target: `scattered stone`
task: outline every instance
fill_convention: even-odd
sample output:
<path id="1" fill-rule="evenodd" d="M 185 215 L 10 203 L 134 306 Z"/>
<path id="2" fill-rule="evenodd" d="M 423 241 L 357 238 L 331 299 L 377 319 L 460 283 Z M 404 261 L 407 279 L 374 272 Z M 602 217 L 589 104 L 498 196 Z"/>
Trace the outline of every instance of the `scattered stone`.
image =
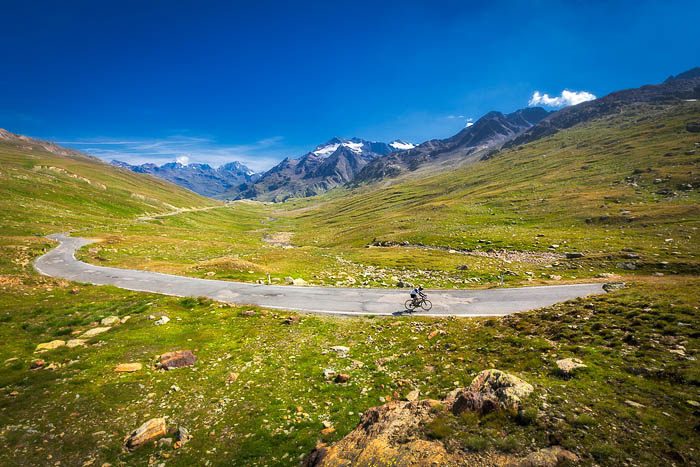
<path id="1" fill-rule="evenodd" d="M 700 402 L 698 402 L 694 400 L 688 400 L 685 402 L 694 407 L 700 407 Z"/>
<path id="2" fill-rule="evenodd" d="M 129 373 L 138 371 L 142 369 L 142 364 L 137 362 L 135 363 L 127 363 L 121 364 L 116 367 L 114 371 L 117 372 L 129 372 Z"/>
<path id="3" fill-rule="evenodd" d="M 637 265 L 634 263 L 628 262 L 624 262 L 622 263 L 618 263 L 617 266 L 619 269 L 630 270 L 635 270 L 637 269 Z"/>
<path id="4" fill-rule="evenodd" d="M 104 326 L 111 326 L 120 322 L 120 321 L 119 317 L 115 316 L 109 316 L 104 318 L 99 322 Z"/>
<path id="5" fill-rule="evenodd" d="M 108 331 L 112 328 L 110 327 L 97 327 L 89 330 L 84 333 L 79 337 L 83 338 L 91 338 Z"/>
<path id="6" fill-rule="evenodd" d="M 128 315 L 124 317 L 120 320 L 120 323 L 123 324 L 127 322 L 131 317 L 132 316 Z"/>
<path id="7" fill-rule="evenodd" d="M 86 341 L 85 339 L 72 339 L 68 341 L 67 341 L 66 345 L 68 348 L 72 348 L 80 346 L 85 345 Z"/>
<path id="8" fill-rule="evenodd" d="M 325 436 L 332 434 L 334 431 L 335 433 L 335 428 L 331 427 L 327 427 L 329 428 L 323 428 L 325 429 L 321 430 L 321 434 Z"/>
<path id="9" fill-rule="evenodd" d="M 454 390 L 445 400 L 446 404 L 450 406 L 452 412 L 457 415 L 467 410 L 484 414 L 499 408 L 516 411 L 522 399 L 529 395 L 534 389 L 532 385 L 515 376 L 496 369 L 489 369 L 481 372 L 476 376 L 468 388 L 462 388 Z"/>
<path id="10" fill-rule="evenodd" d="M 577 252 L 570 252 L 565 254 L 567 259 L 573 259 L 582 258 L 585 256 L 581 253 Z"/>
<path id="11" fill-rule="evenodd" d="M 72 288 L 69 292 L 70 294 L 75 295 L 79 293 L 79 289 L 77 288 Z"/>
<path id="12" fill-rule="evenodd" d="M 325 379 L 329 379 L 336 374 L 335 370 L 331 369 L 325 369 L 324 368 L 323 373 Z"/>
<path id="13" fill-rule="evenodd" d="M 173 439 L 171 438 L 160 438 L 162 439 L 158 440 L 158 446 L 162 448 L 163 447 L 172 447 L 173 443 Z"/>
<path id="14" fill-rule="evenodd" d="M 297 324 L 300 322 L 300 317 L 298 316 L 289 316 L 283 321 L 283 325 L 284 324 L 290 325 Z"/>
<path id="15" fill-rule="evenodd" d="M 557 360 L 556 364 L 560 372 L 564 374 L 569 375 L 575 370 L 579 368 L 583 368 L 587 367 L 580 359 L 574 358 L 564 358 L 566 359 Z"/>
<path id="16" fill-rule="evenodd" d="M 455 268 L 458 270 L 465 271 L 465 270 L 469 270 L 469 267 L 466 265 L 459 265 Z"/>
<path id="17" fill-rule="evenodd" d="M 4 361 L 5 364 L 8 364 L 18 360 L 20 359 L 17 357 L 11 357 Z"/>
<path id="18" fill-rule="evenodd" d="M 616 274 L 610 273 L 600 273 L 595 275 L 596 278 L 612 278 L 617 276 Z"/>
<path id="19" fill-rule="evenodd" d="M 635 253 L 626 253 L 622 256 L 626 259 L 640 259 L 640 255 Z"/>
<path id="20" fill-rule="evenodd" d="M 307 285 L 307 282 L 301 278 L 298 278 L 293 280 L 293 285 L 298 286 L 303 286 Z"/>
<path id="21" fill-rule="evenodd" d="M 561 280 L 562 278 L 562 276 L 558 275 L 549 275 L 549 279 L 554 280 Z"/>
<path id="22" fill-rule="evenodd" d="M 556 244 L 553 244 L 548 247 L 551 249 L 555 249 L 559 248 L 560 245 Z"/>
<path id="23" fill-rule="evenodd" d="M 673 353 L 682 357 L 685 357 L 685 351 L 682 349 L 672 349 L 668 351 L 671 353 Z"/>
<path id="24" fill-rule="evenodd" d="M 188 431 L 185 427 L 179 426 L 176 431 L 174 435 L 175 440 L 178 448 L 187 443 L 191 438 L 191 437 Z"/>
<path id="25" fill-rule="evenodd" d="M 294 283 L 294 278 L 288 276 L 284 278 L 285 283 L 287 283 L 289 285 L 293 285 Z"/>
<path id="26" fill-rule="evenodd" d="M 14 397 L 18 396 L 20 393 L 17 391 L 13 391 L 9 393 L 9 396 Z"/>
<path id="27" fill-rule="evenodd" d="M 238 373 L 235 373 L 231 372 L 230 374 L 229 372 L 226 378 L 226 384 L 231 384 L 236 382 L 238 378 Z"/>
<path id="28" fill-rule="evenodd" d="M 412 391 L 407 394 L 406 399 L 408 401 L 417 401 L 420 395 L 420 391 L 416 389 Z"/>
<path id="29" fill-rule="evenodd" d="M 36 349 L 35 352 L 51 350 L 61 347 L 66 345 L 66 342 L 62 340 L 55 340 L 53 341 L 39 344 Z"/>
<path id="30" fill-rule="evenodd" d="M 128 436 L 125 444 L 127 449 L 133 450 L 148 442 L 153 441 L 165 435 L 166 433 L 166 423 L 164 418 L 153 418 L 143 424 Z"/>
<path id="31" fill-rule="evenodd" d="M 635 408 L 643 408 L 646 407 L 642 404 L 629 400 L 625 400 L 624 402 L 628 405 Z"/>
<path id="32" fill-rule="evenodd" d="M 167 316 L 163 315 L 158 320 L 154 322 L 154 325 L 162 325 L 167 324 L 170 320 L 171 319 Z"/>
<path id="33" fill-rule="evenodd" d="M 339 383 L 339 384 L 348 382 L 350 378 L 351 377 L 347 374 L 341 373 L 337 375 L 334 381 L 335 383 Z"/>
<path id="34" fill-rule="evenodd" d="M 610 282 L 612 283 L 607 283 L 603 285 L 603 289 L 607 292 L 609 292 L 620 289 L 627 287 L 625 282 Z"/>
<path id="35" fill-rule="evenodd" d="M 652 276 L 659 277 L 663 277 L 664 275 L 664 273 L 660 272 L 656 272 L 652 273 Z"/>
<path id="36" fill-rule="evenodd" d="M 256 312 L 253 310 L 245 310 L 241 312 L 240 311 L 239 316 L 248 317 L 252 317 L 256 315 Z"/>
<path id="37" fill-rule="evenodd" d="M 30 368 L 32 370 L 41 368 L 46 365 L 46 362 L 45 361 L 40 359 L 41 360 L 36 360 L 31 363 Z"/>
<path id="38" fill-rule="evenodd" d="M 686 123 L 686 131 L 691 132 L 696 132 L 694 133 L 700 132 L 700 122 L 695 121 L 691 121 Z"/>
<path id="39" fill-rule="evenodd" d="M 349 355 L 350 348 L 345 346 L 332 346 L 334 347 L 330 347 L 330 350 L 334 352 L 341 358 L 345 358 Z"/>
<path id="40" fill-rule="evenodd" d="M 352 368 L 357 369 L 364 367 L 364 363 L 362 361 L 356 360 L 354 360 L 350 363 L 352 363 Z"/>
<path id="41" fill-rule="evenodd" d="M 559 446 L 552 446 L 552 447 L 541 449 L 530 454 L 520 461 L 517 467 L 555 467 L 563 463 L 566 463 L 566 465 L 578 463 L 580 459 L 577 455 Z"/>
<path id="42" fill-rule="evenodd" d="M 328 421 L 324 420 L 323 422 L 322 420 L 322 424 L 324 428 L 329 428 L 333 425 Z"/>
<path id="43" fill-rule="evenodd" d="M 191 366 L 197 361 L 197 357 L 188 350 L 181 351 L 169 352 L 160 356 L 160 360 L 161 367 L 167 370 Z"/>

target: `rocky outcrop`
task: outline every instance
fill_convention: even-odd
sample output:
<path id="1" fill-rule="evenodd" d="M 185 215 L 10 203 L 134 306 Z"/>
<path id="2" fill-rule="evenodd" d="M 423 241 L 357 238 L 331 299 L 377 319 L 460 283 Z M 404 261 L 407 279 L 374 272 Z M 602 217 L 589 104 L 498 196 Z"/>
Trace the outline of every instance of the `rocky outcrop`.
<path id="1" fill-rule="evenodd" d="M 516 410 L 523 399 L 533 391 L 532 385 L 515 376 L 495 369 L 480 372 L 468 388 L 462 388 L 452 392 L 442 401 L 427 399 L 423 400 L 393 401 L 381 406 L 371 408 L 364 412 L 357 427 L 341 440 L 331 446 L 319 443 L 304 463 L 307 467 L 327 466 L 352 466 L 388 465 L 417 466 L 440 465 L 494 465 L 513 466 L 554 465 L 561 460 L 574 460 L 576 456 L 560 448 L 549 448 L 533 453 L 522 459 L 496 453 L 473 455 L 458 450 L 449 452 L 441 441 L 425 439 L 424 427 L 436 418 L 443 408 L 458 414 L 466 410 L 482 413 L 499 409 Z"/>
<path id="2" fill-rule="evenodd" d="M 495 369 L 481 371 L 472 382 L 469 387 L 455 390 L 446 397 L 445 402 L 455 415 L 459 414 L 467 410 L 473 412 L 485 414 L 500 408 L 506 410 L 517 411 L 522 400 L 534 390 L 533 386 L 517 377 Z"/>

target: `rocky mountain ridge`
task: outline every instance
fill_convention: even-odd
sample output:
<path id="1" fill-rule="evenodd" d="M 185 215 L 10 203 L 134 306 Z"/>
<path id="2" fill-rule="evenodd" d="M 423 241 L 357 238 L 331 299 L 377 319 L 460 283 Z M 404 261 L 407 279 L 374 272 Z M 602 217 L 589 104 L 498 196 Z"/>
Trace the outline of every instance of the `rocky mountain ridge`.
<path id="1" fill-rule="evenodd" d="M 261 176 L 243 164 L 236 161 L 225 164 L 215 169 L 207 164 L 192 163 L 185 165 L 178 162 L 171 162 L 159 166 L 152 163 L 133 165 L 114 159 L 111 163 L 116 166 L 128 169 L 135 172 L 149 174 L 176 184 L 202 195 L 216 198 L 223 193 L 243 183 L 253 182 Z"/>

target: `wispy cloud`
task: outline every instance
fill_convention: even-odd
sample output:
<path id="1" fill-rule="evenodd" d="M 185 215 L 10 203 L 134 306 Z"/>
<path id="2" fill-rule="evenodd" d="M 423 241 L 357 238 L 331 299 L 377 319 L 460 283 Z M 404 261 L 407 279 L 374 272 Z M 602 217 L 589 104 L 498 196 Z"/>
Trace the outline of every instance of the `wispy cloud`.
<path id="1" fill-rule="evenodd" d="M 135 138 L 113 139 L 105 138 L 58 142 L 107 161 L 115 159 L 132 164 L 155 163 L 160 165 L 167 162 L 176 161 L 185 165 L 191 163 L 206 163 L 215 167 L 233 161 L 238 161 L 257 171 L 267 170 L 285 157 L 296 154 L 296 148 L 285 146 L 283 138 L 279 136 L 263 139 L 249 144 L 235 145 L 227 145 L 221 144 L 210 138 L 175 135 L 161 139 L 143 139 Z"/>
<path id="2" fill-rule="evenodd" d="M 446 117 L 449 119 L 462 119 L 466 117 L 463 115 L 450 115 Z"/>
<path id="3" fill-rule="evenodd" d="M 528 103 L 530 106 L 543 105 L 549 107 L 562 107 L 579 104 L 580 103 L 596 99 L 596 96 L 591 93 L 584 91 L 575 91 L 563 90 L 560 96 L 551 97 L 547 94 L 542 94 L 538 91 L 535 91 Z"/>

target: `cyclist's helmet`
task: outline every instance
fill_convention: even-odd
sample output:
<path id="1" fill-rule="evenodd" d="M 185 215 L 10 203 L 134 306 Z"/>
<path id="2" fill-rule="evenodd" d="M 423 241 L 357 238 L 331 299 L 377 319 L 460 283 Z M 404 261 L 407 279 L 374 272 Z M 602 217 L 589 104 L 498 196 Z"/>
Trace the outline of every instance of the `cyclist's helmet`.
<path id="1" fill-rule="evenodd" d="M 423 286 L 421 284 L 419 287 L 419 290 L 423 290 Z"/>

